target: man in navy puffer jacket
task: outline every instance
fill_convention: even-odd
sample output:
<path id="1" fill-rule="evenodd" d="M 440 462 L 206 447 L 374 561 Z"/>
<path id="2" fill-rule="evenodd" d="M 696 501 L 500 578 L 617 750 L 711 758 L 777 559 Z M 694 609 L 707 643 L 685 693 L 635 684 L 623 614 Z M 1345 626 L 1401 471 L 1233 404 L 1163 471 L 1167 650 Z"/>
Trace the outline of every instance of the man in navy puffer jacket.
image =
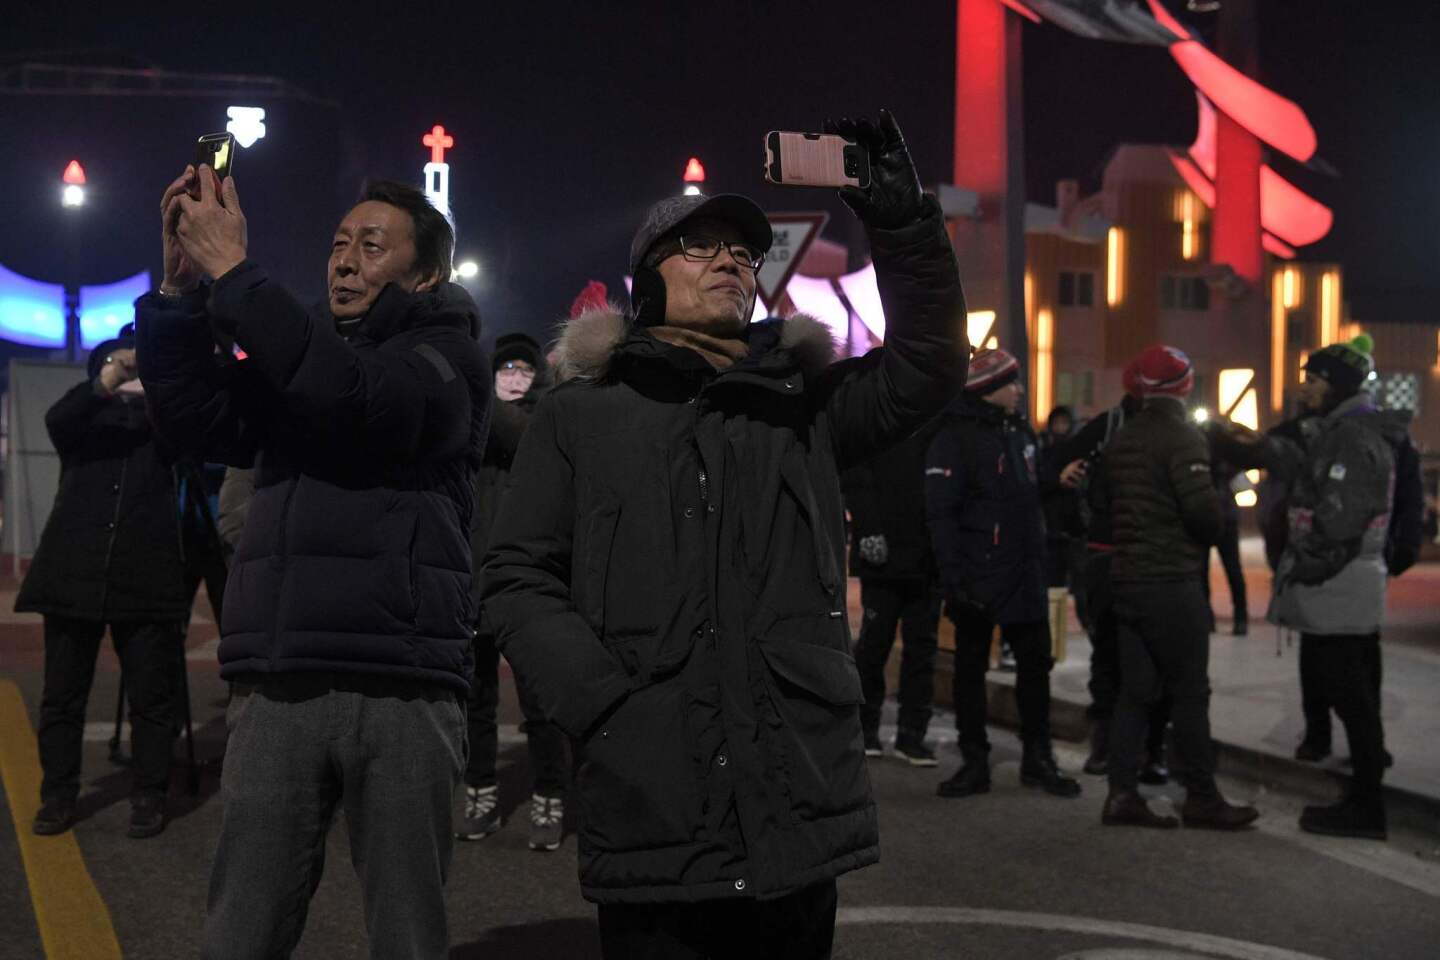
<path id="1" fill-rule="evenodd" d="M 217 186 L 209 168 L 177 177 L 162 199 L 165 277 L 160 289 L 137 302 L 140 372 L 160 432 L 184 451 L 255 470 L 255 490 L 228 582 L 219 651 L 223 677 L 234 682 L 223 783 L 224 819 L 212 875 L 203 953 L 207 958 L 288 956 L 301 935 L 310 896 L 321 878 L 325 837 L 336 807 L 344 803 L 354 863 L 362 885 L 372 956 L 443 957 L 449 952 L 442 891 L 451 853 L 450 803 L 464 765 L 465 727 L 461 704 L 472 670 L 470 526 L 474 483 L 488 428 L 490 367 L 475 341 L 479 314 L 466 292 L 448 282 L 454 240 L 450 226 L 419 192 L 399 184 L 373 183 L 335 231 L 328 267 L 328 311 L 310 312 L 247 257 L 245 223 L 232 180 Z M 200 199 L 187 194 L 198 178 Z"/>

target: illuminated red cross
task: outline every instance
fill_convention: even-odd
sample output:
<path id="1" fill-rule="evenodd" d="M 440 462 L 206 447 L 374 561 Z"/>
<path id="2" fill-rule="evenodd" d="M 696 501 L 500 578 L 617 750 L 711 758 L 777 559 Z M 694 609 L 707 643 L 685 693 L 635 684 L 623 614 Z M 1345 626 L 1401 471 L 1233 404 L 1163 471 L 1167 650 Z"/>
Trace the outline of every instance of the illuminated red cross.
<path id="1" fill-rule="evenodd" d="M 422 144 L 432 149 L 432 162 L 439 164 L 444 163 L 444 151 L 454 146 L 453 136 L 447 135 L 442 125 L 436 124 L 431 131 L 422 138 Z"/>

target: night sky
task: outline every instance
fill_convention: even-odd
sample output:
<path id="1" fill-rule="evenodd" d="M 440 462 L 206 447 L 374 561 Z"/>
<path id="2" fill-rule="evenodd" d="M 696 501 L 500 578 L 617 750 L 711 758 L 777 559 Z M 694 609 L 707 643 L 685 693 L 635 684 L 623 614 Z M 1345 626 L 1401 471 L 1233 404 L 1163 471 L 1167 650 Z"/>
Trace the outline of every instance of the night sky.
<path id="1" fill-rule="evenodd" d="M 948 179 L 952 146 L 953 1 L 729 3 L 486 3 L 371 7 L 336 5 L 331 15 L 279 17 L 235 3 L 142 8 L 98 17 L 89 5 L 25 4 L 0 29 L 0 61 L 147 62 L 175 70 L 276 75 L 339 105 L 342 157 L 328 195 L 350 196 L 367 174 L 419 181 L 423 132 L 438 121 L 454 132 L 451 191 L 463 256 L 475 256 L 484 266 L 478 294 L 489 335 L 519 327 L 543 334 L 590 277 L 619 288 L 630 234 L 646 204 L 678 189 L 685 159 L 698 154 L 709 172 L 708 191 L 745 191 L 769 209 L 828 209 L 832 239 L 849 240 L 852 216 L 827 194 L 767 187 L 760 178 L 761 137 L 768 128 L 813 129 L 827 115 L 892 108 L 908 136 L 923 182 Z M 1336 210 L 1336 226 L 1329 238 L 1302 251 L 1302 258 L 1342 261 L 1356 318 L 1436 317 L 1440 278 L 1440 17 L 1433 2 L 1365 4 L 1335 0 L 1261 0 L 1261 79 L 1305 108 L 1318 132 L 1320 155 L 1341 173 L 1338 179 L 1277 159 L 1276 167 Z M 1069 175 L 1093 192 L 1108 153 L 1120 142 L 1189 143 L 1194 130 L 1194 100 L 1188 84 L 1165 50 L 1084 41 L 1051 26 L 1025 26 L 1026 171 L 1031 200 L 1052 204 L 1055 180 Z M 119 202 L 150 220 L 161 189 L 188 157 L 156 153 L 152 178 L 127 185 Z M 0 183 L 0 211 L 11 205 L 54 201 L 28 185 Z M 243 165 L 236 178 L 251 222 L 285 213 L 246 189 Z M 24 149 L 26 132 L 6 123 L 8 98 L 0 95 L 0 149 Z M 302 153 L 319 148 L 292 131 L 290 143 L 268 139 L 254 149 Z M 117 101 L 113 119 L 92 136 L 126 137 L 125 101 Z M 305 266 L 320 293 L 326 252 L 322 240 Z M 1208 32 L 1214 15 L 1186 15 L 1187 22 Z"/>

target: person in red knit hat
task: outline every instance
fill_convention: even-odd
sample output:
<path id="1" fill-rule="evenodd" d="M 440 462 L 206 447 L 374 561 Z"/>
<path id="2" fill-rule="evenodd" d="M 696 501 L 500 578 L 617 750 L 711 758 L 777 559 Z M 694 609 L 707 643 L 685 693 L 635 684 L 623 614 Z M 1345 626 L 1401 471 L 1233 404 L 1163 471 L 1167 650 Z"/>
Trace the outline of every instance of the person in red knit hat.
<path id="1" fill-rule="evenodd" d="M 1194 386 L 1193 366 L 1183 350 L 1158 344 L 1143 351 L 1133 365 L 1133 385 L 1144 401 L 1140 412 L 1120 430 L 1107 448 L 1103 469 L 1114 543 L 1111 574 L 1119 633 L 1121 688 L 1110 735 L 1108 774 L 1111 788 L 1101 818 L 1105 825 L 1177 827 L 1177 818 L 1155 814 L 1136 790 L 1151 706 L 1164 696 L 1171 698 L 1178 777 L 1188 792 L 1181 814 L 1186 826 L 1238 830 L 1259 816 L 1254 807 L 1231 805 L 1218 792 L 1208 716 L 1208 610 L 1197 575 L 1211 545 L 1219 539 L 1223 525 L 1221 506 L 1210 473 L 1210 452 L 1205 438 L 1189 420 L 1183 402 Z"/>

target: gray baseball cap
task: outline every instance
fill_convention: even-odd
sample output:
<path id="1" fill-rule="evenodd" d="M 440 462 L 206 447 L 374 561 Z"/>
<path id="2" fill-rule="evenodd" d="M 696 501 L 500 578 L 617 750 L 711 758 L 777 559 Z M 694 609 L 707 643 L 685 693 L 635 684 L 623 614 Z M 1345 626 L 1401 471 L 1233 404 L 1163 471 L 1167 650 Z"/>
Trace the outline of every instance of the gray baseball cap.
<path id="1" fill-rule="evenodd" d="M 666 198 L 653 205 L 648 212 L 630 247 L 629 269 L 632 276 L 655 241 L 689 218 L 703 216 L 736 224 L 743 239 L 763 252 L 768 252 L 773 242 L 773 231 L 763 211 L 751 199 L 735 194 L 725 194 L 710 196 L 696 194 Z"/>

